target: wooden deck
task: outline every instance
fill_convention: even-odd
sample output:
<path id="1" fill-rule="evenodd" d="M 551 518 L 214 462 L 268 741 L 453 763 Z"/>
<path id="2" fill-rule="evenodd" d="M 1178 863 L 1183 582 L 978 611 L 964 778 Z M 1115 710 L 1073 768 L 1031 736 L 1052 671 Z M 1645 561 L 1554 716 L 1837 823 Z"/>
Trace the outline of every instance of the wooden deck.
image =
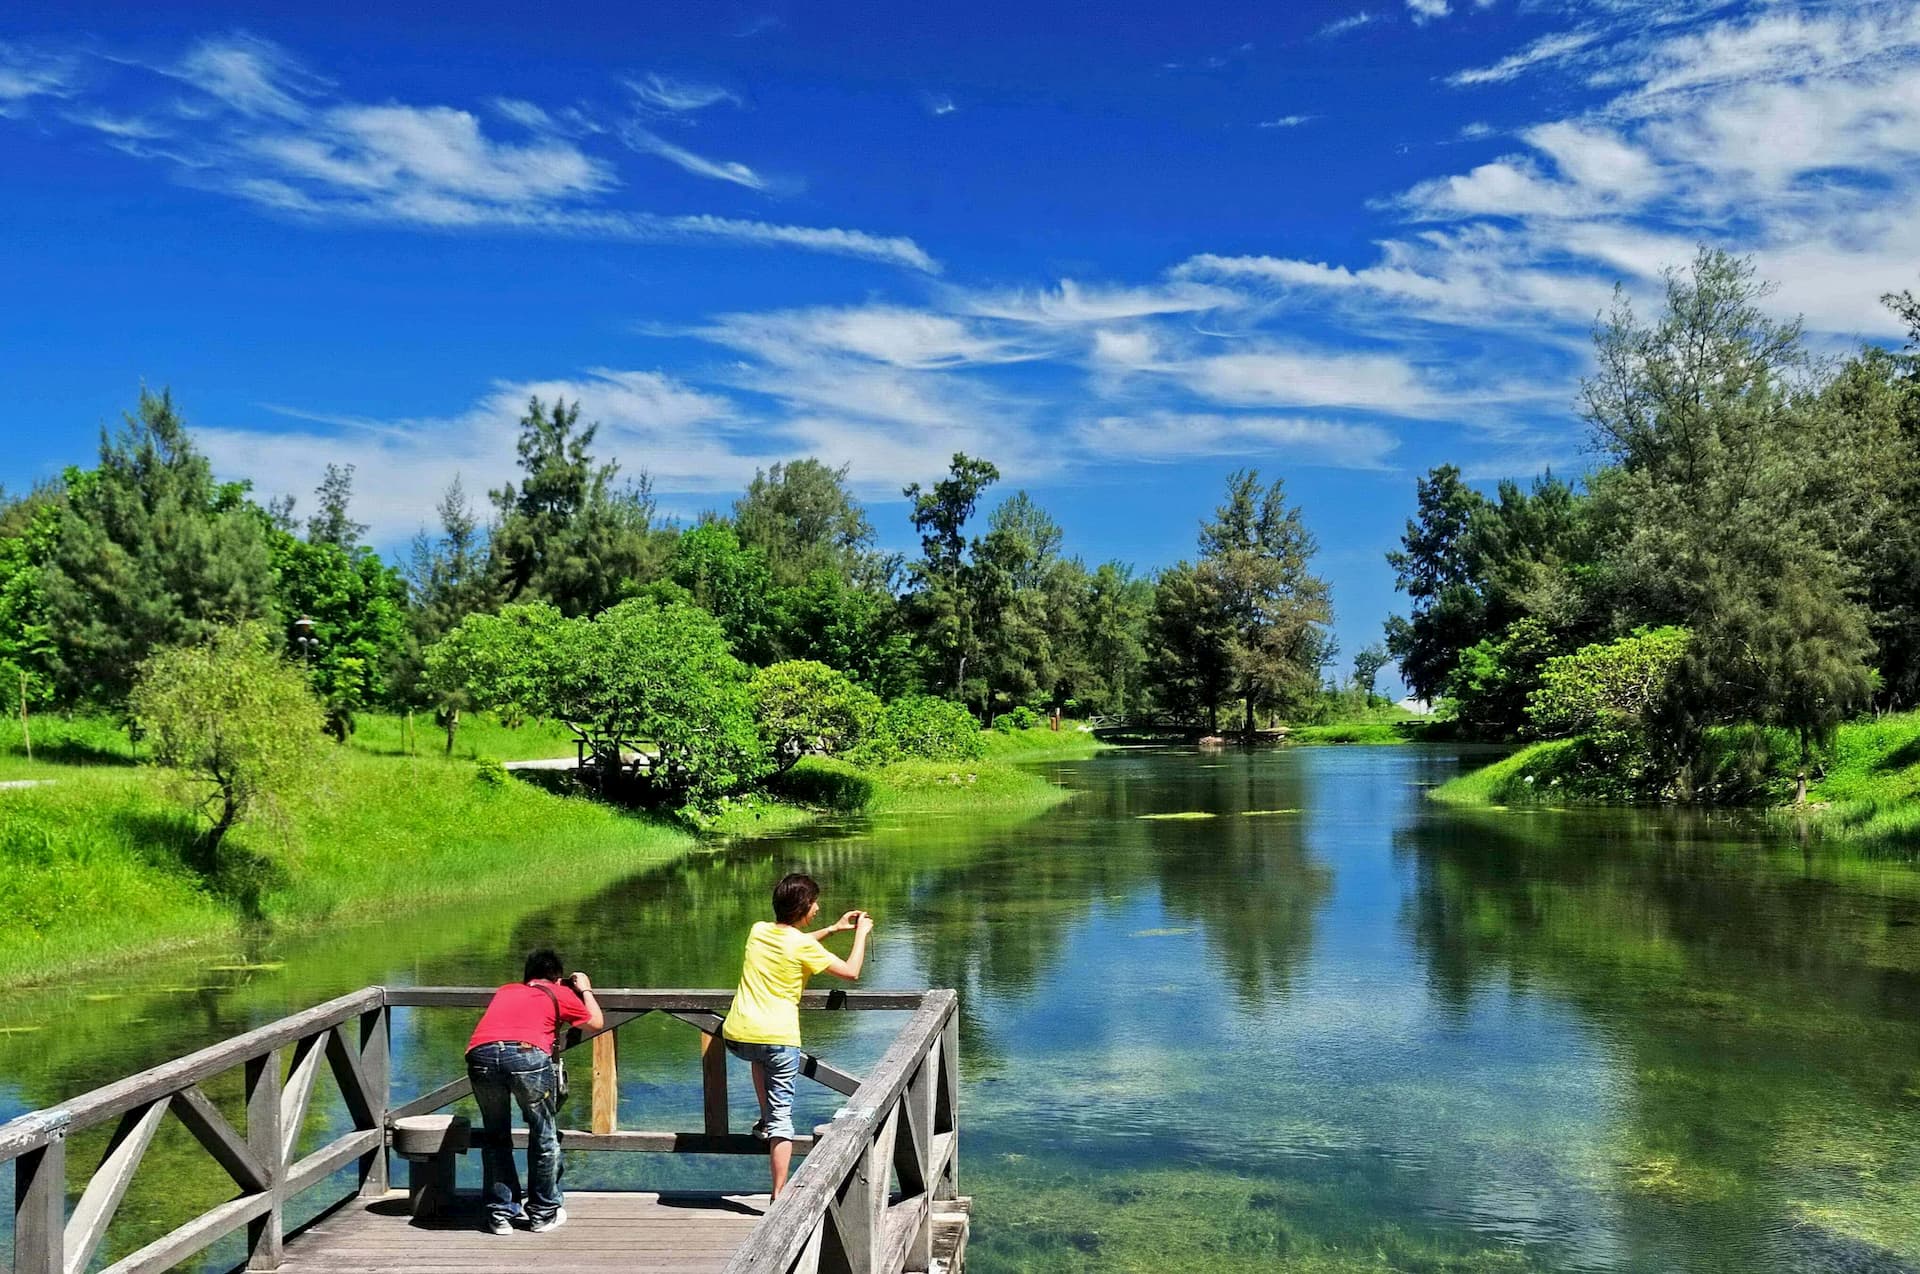
<path id="1" fill-rule="evenodd" d="M 766 1214 L 770 1202 L 765 1194 L 568 1192 L 565 1200 L 570 1220 L 560 1230 L 538 1235 L 519 1229 L 505 1237 L 480 1230 L 478 1200 L 466 1197 L 452 1214 L 424 1222 L 410 1218 L 406 1193 L 395 1191 L 380 1199 L 352 1201 L 289 1239 L 280 1274 L 388 1274 L 469 1271 L 473 1274 L 519 1274 L 526 1270 L 671 1274 L 723 1271 Z M 933 1271 L 955 1274 L 963 1258 L 967 1229 L 964 1206 L 957 1204 L 935 1217 Z"/>
<path id="2" fill-rule="evenodd" d="M 477 1199 L 447 1216 L 419 1222 L 410 1217 L 404 1191 L 373 1200 L 356 1200 L 288 1240 L 281 1274 L 393 1274 L 398 1271 L 471 1271 L 475 1274 L 517 1274 L 528 1270 L 660 1272 L 721 1271 L 765 1215 L 769 1201 L 766 1195 L 611 1193 L 573 1191 L 566 1195 L 567 1224 L 544 1235 L 517 1229 L 510 1235 L 496 1236 L 480 1230 Z"/>
<path id="3" fill-rule="evenodd" d="M 465 1135 L 419 1143 L 420 1118 L 470 1095 L 464 1075 L 402 1101 L 390 1092 L 390 1036 L 394 1011 L 477 1010 L 492 996 L 490 987 L 368 987 L 0 1126 L 0 1164 L 14 1167 L 14 1274 L 84 1274 L 102 1249 L 113 1255 L 131 1245 L 113 1237 L 116 1214 L 162 1122 L 179 1121 L 232 1179 L 236 1195 L 113 1261 L 99 1274 L 154 1274 L 184 1264 L 227 1235 L 244 1234 L 250 1274 L 393 1274 L 397 1271 L 726 1271 L 730 1274 L 956 1274 L 962 1263 L 970 1224 L 968 1201 L 959 1195 L 959 1082 L 956 998 L 952 990 L 807 992 L 803 1009 L 889 1011 L 909 1014 L 872 1071 L 862 1078 L 809 1055 L 801 1073 L 847 1099 L 833 1119 L 794 1145 L 803 1157 L 777 1203 L 761 1195 L 568 1191 L 568 1223 L 549 1233 L 485 1234 L 472 1196 L 448 1194 Z M 571 1032 L 567 1045 L 592 1044 L 590 1127 L 562 1129 L 562 1147 L 572 1153 L 765 1154 L 765 1144 L 728 1128 L 726 1053 L 716 1036 L 731 993 L 711 990 L 599 989 L 608 1024 L 598 1033 Z M 692 1027 L 703 1095 L 700 1132 L 620 1129 L 615 1031 L 649 1013 Z M 304 1229 L 286 1232 L 287 1202 L 357 1167 L 349 1197 Z M 69 1172 L 67 1137 L 90 1128 L 112 1129 L 104 1159 L 84 1175 Z M 245 1116 L 236 1123 L 208 1097 L 201 1084 L 237 1072 L 244 1078 Z M 323 1070 L 332 1074 L 351 1126 L 314 1118 L 313 1096 Z M 390 1188 L 396 1151 L 412 1192 Z M 333 1139 L 302 1152 L 316 1130 Z"/>

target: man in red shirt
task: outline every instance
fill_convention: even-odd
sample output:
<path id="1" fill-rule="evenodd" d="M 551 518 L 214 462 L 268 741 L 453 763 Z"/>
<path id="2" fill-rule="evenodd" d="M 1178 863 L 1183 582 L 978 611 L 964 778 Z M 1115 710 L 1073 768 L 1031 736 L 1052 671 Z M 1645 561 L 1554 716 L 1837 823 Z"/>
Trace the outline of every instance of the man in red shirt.
<path id="1" fill-rule="evenodd" d="M 556 1117 L 558 1101 L 553 1055 L 559 1031 L 572 1024 L 598 1031 L 605 1021 L 586 974 L 577 972 L 562 981 L 563 965 L 557 952 L 544 947 L 527 956 L 523 981 L 498 988 L 471 1036 L 466 1056 L 469 1076 L 485 1129 L 482 1151 L 485 1228 L 492 1234 L 507 1235 L 520 1211 L 520 1185 L 511 1143 L 511 1098 L 520 1108 L 529 1130 L 528 1179 L 524 1213 L 534 1233 L 556 1229 L 567 1220 L 560 1188 L 561 1162 Z"/>

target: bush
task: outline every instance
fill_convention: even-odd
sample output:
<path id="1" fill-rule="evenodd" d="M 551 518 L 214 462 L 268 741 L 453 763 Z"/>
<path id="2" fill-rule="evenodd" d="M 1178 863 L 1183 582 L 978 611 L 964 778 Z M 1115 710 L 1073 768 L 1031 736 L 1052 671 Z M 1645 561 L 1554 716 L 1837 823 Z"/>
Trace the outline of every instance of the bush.
<path id="1" fill-rule="evenodd" d="M 211 821 L 204 846 L 210 861 L 217 856 L 222 838 L 237 821 L 291 793 L 307 777 L 317 758 L 325 715 L 304 674 L 273 652 L 264 626 L 249 624 L 216 632 L 208 643 L 164 650 L 142 663 L 129 702 L 130 714 L 150 743 L 155 761 L 175 769 L 187 801 Z"/>
<path id="2" fill-rule="evenodd" d="M 484 787 L 498 789 L 505 787 L 511 780 L 511 775 L 500 760 L 490 757 L 477 758 L 475 770 L 475 780 Z"/>
<path id="3" fill-rule="evenodd" d="M 1690 636 L 1685 628 L 1637 629 L 1632 635 L 1607 643 L 1591 645 L 1547 661 L 1541 671 L 1540 684 L 1528 699 L 1527 713 L 1531 732 L 1544 739 L 1584 735 L 1595 762 L 1636 786 L 1649 779 L 1663 779 L 1673 760 L 1657 718 L 1677 666 L 1687 651 Z"/>
<path id="4" fill-rule="evenodd" d="M 1028 706 L 1023 705 L 994 717 L 991 728 L 1003 733 L 1035 728 L 1043 724 L 1045 719 L 1037 712 Z"/>
<path id="5" fill-rule="evenodd" d="M 885 764 L 904 759 L 949 760 L 977 759 L 986 753 L 979 726 L 965 706 L 932 696 L 916 695 L 903 697 L 887 704 L 876 722 L 872 737 L 857 750 L 853 758 L 861 764 Z"/>
<path id="6" fill-rule="evenodd" d="M 778 772 L 788 770 L 804 755 L 835 755 L 851 749 L 870 733 L 882 709 L 878 697 L 827 665 L 809 660 L 791 660 L 756 671 L 751 684 L 755 719 L 761 740 Z"/>

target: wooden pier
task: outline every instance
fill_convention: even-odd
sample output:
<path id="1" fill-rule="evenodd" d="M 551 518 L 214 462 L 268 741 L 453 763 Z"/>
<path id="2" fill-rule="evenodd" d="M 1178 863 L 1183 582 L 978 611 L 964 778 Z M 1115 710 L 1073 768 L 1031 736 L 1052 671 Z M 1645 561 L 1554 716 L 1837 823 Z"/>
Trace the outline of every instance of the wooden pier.
<path id="1" fill-rule="evenodd" d="M 482 1234 L 473 1199 L 447 1195 L 454 1151 L 406 1160 L 408 1189 L 389 1179 L 395 1128 L 470 1095 L 464 1074 L 409 1100 L 393 1101 L 389 1091 L 389 1042 L 394 1011 L 480 1010 L 492 988 L 369 987 L 0 1126 L 0 1163 L 14 1166 L 14 1274 L 86 1274 L 163 1120 L 176 1118 L 233 1181 L 235 1195 L 107 1266 L 103 1274 L 139 1274 L 176 1268 L 229 1236 L 242 1235 L 246 1271 L 324 1274 L 529 1270 L 724 1271 L 728 1274 L 889 1274 L 960 1269 L 968 1232 L 968 1201 L 958 1195 L 958 1058 L 954 991 L 809 991 L 802 1008 L 821 1011 L 886 1010 L 910 1014 L 871 1073 L 862 1079 L 809 1054 L 802 1073 L 848 1099 L 835 1118 L 795 1144 L 803 1159 L 781 1198 L 711 1192 L 567 1192 L 568 1224 L 549 1233 Z M 598 1033 L 569 1032 L 568 1049 L 587 1044 L 592 1056 L 589 1128 L 562 1130 L 563 1151 L 765 1155 L 765 1143 L 728 1128 L 725 1050 L 717 1035 L 731 992 L 596 988 L 608 1025 Z M 676 1019 L 696 1030 L 703 1097 L 700 1132 L 618 1129 L 615 1031 L 650 1012 Z M 337 1082 L 353 1127 L 318 1149 L 296 1155 L 321 1069 Z M 70 1180 L 66 1149 L 70 1134 L 111 1126 L 105 1155 L 87 1180 Z M 201 1086 L 237 1071 L 245 1085 L 245 1113 L 237 1129 Z M 289 1215 L 314 1215 L 315 1221 L 290 1229 Z M 343 1193 L 337 1174 L 355 1169 Z M 335 1198 L 311 1198 L 331 1184 Z"/>

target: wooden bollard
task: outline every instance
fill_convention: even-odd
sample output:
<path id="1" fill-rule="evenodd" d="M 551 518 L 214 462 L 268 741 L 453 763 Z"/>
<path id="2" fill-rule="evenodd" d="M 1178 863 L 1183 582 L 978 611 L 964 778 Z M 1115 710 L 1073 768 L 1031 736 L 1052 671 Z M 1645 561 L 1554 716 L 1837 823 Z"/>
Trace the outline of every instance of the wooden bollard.
<path id="1" fill-rule="evenodd" d="M 592 1039 L 591 1130 L 596 1135 L 609 1134 L 617 1130 L 618 1112 L 618 1079 L 616 1034 L 609 1029 Z"/>
<path id="2" fill-rule="evenodd" d="M 703 1031 L 700 1037 L 701 1063 L 703 1090 L 704 1131 L 708 1135 L 726 1135 L 729 1129 L 726 1077 L 726 1060 L 727 1052 L 724 1041 L 718 1033 L 710 1034 Z"/>

